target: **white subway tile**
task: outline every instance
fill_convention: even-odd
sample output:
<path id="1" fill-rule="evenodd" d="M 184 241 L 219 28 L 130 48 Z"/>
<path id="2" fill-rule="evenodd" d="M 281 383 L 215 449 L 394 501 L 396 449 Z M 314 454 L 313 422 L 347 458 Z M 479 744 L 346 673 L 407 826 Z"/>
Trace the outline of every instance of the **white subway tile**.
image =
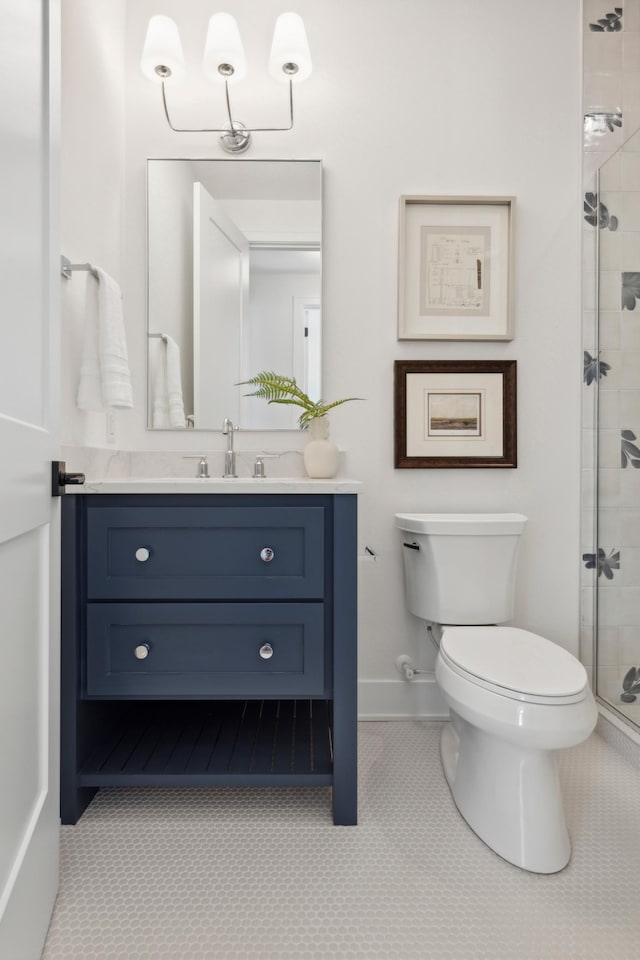
<path id="1" fill-rule="evenodd" d="M 598 299 L 600 310 L 605 311 L 610 310 L 614 311 L 620 309 L 621 301 L 621 272 L 619 267 L 614 269 L 601 269 L 599 273 L 599 280 Z M 640 204 L 639 206 L 639 218 L 640 216 Z"/>
<path id="2" fill-rule="evenodd" d="M 632 71 L 624 71 L 622 77 L 622 106 L 623 118 L 626 113 L 633 111 L 640 111 L 640 71 L 634 70 Z"/>
<path id="3" fill-rule="evenodd" d="M 620 659 L 620 628 L 616 627 L 606 627 L 602 626 L 597 631 L 597 648 L 598 662 L 599 666 L 617 667 Z"/>
<path id="4" fill-rule="evenodd" d="M 621 70 L 623 66 L 623 32 L 604 33 L 592 32 L 587 26 L 584 36 L 583 51 L 584 65 L 587 70 L 592 70 L 596 69 L 603 72 L 615 72 Z M 629 64 L 625 69 L 636 69 L 631 65 L 632 55 L 632 44 L 629 49 Z M 602 12 L 592 21 L 587 22 L 594 22 L 602 16 Z"/>
<path id="5" fill-rule="evenodd" d="M 616 112 L 621 110 L 622 100 L 622 73 L 617 70 L 612 72 L 589 72 L 584 74 L 583 96 L 584 113 L 595 112 Z"/>
<path id="6" fill-rule="evenodd" d="M 622 23 L 624 32 L 631 31 L 640 31 L 640 0 L 624 0 L 623 14 Z"/>
<path id="7" fill-rule="evenodd" d="M 600 314 L 599 333 L 599 344 L 601 350 L 606 349 L 619 350 L 621 345 L 620 338 L 620 311 L 607 311 L 603 310 Z"/>
<path id="8" fill-rule="evenodd" d="M 622 311 L 620 317 L 621 341 L 621 350 L 626 351 L 640 353 L 640 318 L 633 313 L 626 311 Z"/>
<path id="9" fill-rule="evenodd" d="M 601 469 L 598 474 L 598 489 L 597 493 L 599 508 L 620 507 L 620 497 L 621 469 Z"/>
<path id="10" fill-rule="evenodd" d="M 621 444 L 620 427 L 616 424 L 614 429 L 606 428 L 607 429 L 600 428 L 598 439 L 598 464 L 600 469 L 619 469 L 621 464 Z M 606 395 L 608 396 L 617 392 L 607 390 Z"/>
<path id="11" fill-rule="evenodd" d="M 640 625 L 633 627 L 625 627 L 620 629 L 620 663 L 623 663 L 636 666 L 640 666 Z"/>
<path id="12" fill-rule="evenodd" d="M 638 389 L 624 389 L 620 391 L 619 408 L 619 424 L 622 429 L 632 429 L 640 438 L 640 374 L 638 380 Z M 640 439 L 637 444 L 640 446 Z"/>
<path id="13" fill-rule="evenodd" d="M 619 545 L 630 546 L 636 546 L 640 545 L 640 510 L 636 509 L 621 509 L 619 512 L 619 530 L 618 541 Z M 638 471 L 631 467 L 627 467 L 625 472 L 631 470 L 637 475 Z"/>
<path id="14" fill-rule="evenodd" d="M 640 381 L 640 353 L 627 351 L 622 354 L 622 368 L 620 376 L 620 383 L 621 387 L 630 389 L 637 388 Z M 633 312 L 637 315 L 637 322 L 640 323 L 640 304 L 638 304 Z"/>
<path id="15" fill-rule="evenodd" d="M 612 587 L 609 589 L 601 589 L 598 583 L 598 625 L 599 629 L 603 627 L 616 627 L 623 624 L 623 595 L 626 591 L 625 588 L 617 587 Z"/>
<path id="16" fill-rule="evenodd" d="M 599 510 L 598 527 L 598 537 L 599 543 L 604 549 L 608 548 L 619 547 L 621 540 L 621 511 L 618 509 L 604 507 Z"/>
<path id="17" fill-rule="evenodd" d="M 622 242 L 621 233 L 612 231 L 606 228 L 602 228 L 599 233 L 600 245 L 599 261 L 600 271 L 620 271 L 622 260 Z M 610 215 L 621 206 L 623 201 L 621 194 L 614 194 L 612 204 L 606 203 L 607 209 Z"/>
<path id="18" fill-rule="evenodd" d="M 640 71 L 640 32 L 633 32 L 625 32 L 616 35 L 622 36 L 623 45 L 622 50 L 622 67 L 623 71 Z"/>

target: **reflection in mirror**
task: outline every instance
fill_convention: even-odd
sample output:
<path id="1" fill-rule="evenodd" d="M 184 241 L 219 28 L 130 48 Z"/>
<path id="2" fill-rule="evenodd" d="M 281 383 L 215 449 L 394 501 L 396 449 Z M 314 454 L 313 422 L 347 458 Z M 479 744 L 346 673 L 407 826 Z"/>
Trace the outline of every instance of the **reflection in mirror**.
<path id="1" fill-rule="evenodd" d="M 225 416 L 245 430 L 298 429 L 294 407 L 267 405 L 255 398 L 244 397 L 238 383 L 267 368 L 295 378 L 312 398 L 321 397 L 321 161 L 199 160 L 148 160 L 148 424 L 149 428 L 220 430 Z"/>

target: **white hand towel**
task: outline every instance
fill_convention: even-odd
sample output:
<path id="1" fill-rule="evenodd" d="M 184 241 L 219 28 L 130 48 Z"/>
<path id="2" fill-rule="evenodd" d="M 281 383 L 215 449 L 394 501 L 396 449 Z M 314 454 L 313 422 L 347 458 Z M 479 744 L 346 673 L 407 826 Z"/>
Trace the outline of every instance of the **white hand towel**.
<path id="1" fill-rule="evenodd" d="M 157 340 L 157 349 L 150 350 L 150 365 L 153 369 L 152 414 L 152 424 L 154 428 L 165 428 L 169 426 L 169 403 L 167 383 L 167 375 L 166 352 L 163 340 Z"/>
<path id="2" fill-rule="evenodd" d="M 77 394 L 77 407 L 82 410 L 103 410 L 101 386 L 101 377 L 98 356 L 98 315 L 97 286 L 90 277 L 86 289 L 83 350 L 81 362 L 80 377 Z"/>
<path id="3" fill-rule="evenodd" d="M 122 294 L 119 286 L 113 278 L 100 268 L 96 268 L 99 283 L 98 296 L 98 352 L 102 383 L 102 397 L 104 405 L 111 408 L 133 408 L 133 400 L 122 305 Z"/>
<path id="4" fill-rule="evenodd" d="M 180 360 L 180 350 L 177 344 L 171 337 L 167 336 L 165 341 L 166 347 L 166 376 L 168 403 L 169 427 L 185 428 L 185 417 L 181 379 Z"/>
<path id="5" fill-rule="evenodd" d="M 98 276 L 98 295 L 97 312 L 88 290 L 87 309 L 85 321 L 85 336 L 77 401 L 78 408 L 88 410 L 99 410 L 109 408 L 124 409 L 133 407 L 132 390 L 122 308 L 122 293 L 116 281 L 100 268 L 95 268 Z"/>
<path id="6" fill-rule="evenodd" d="M 171 337 L 164 335 L 155 356 L 155 374 L 153 379 L 152 420 L 153 427 L 160 428 L 186 428 L 183 401 L 180 367 L 180 350 L 177 344 Z"/>

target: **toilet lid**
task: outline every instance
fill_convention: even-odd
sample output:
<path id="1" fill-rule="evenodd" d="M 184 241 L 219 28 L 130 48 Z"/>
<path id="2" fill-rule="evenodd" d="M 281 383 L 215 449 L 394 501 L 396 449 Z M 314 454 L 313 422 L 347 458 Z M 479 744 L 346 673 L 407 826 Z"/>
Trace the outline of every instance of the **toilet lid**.
<path id="1" fill-rule="evenodd" d="M 583 691 L 587 682 L 586 672 L 582 664 L 565 649 L 547 639 L 519 628 L 487 626 L 446 627 L 441 638 L 441 652 L 456 666 L 467 674 L 489 684 L 528 696 L 551 698 L 562 698 L 575 695 Z"/>

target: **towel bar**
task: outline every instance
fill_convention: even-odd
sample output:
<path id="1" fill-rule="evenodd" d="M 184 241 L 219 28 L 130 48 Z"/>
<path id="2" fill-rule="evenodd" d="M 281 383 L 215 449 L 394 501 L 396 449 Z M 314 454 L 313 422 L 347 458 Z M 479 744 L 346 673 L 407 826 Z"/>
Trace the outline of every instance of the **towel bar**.
<path id="1" fill-rule="evenodd" d="M 63 255 L 61 255 L 61 275 L 67 279 L 71 279 L 73 270 L 88 271 L 98 280 L 98 273 L 90 262 L 77 264 L 71 263 L 69 259 Z"/>

